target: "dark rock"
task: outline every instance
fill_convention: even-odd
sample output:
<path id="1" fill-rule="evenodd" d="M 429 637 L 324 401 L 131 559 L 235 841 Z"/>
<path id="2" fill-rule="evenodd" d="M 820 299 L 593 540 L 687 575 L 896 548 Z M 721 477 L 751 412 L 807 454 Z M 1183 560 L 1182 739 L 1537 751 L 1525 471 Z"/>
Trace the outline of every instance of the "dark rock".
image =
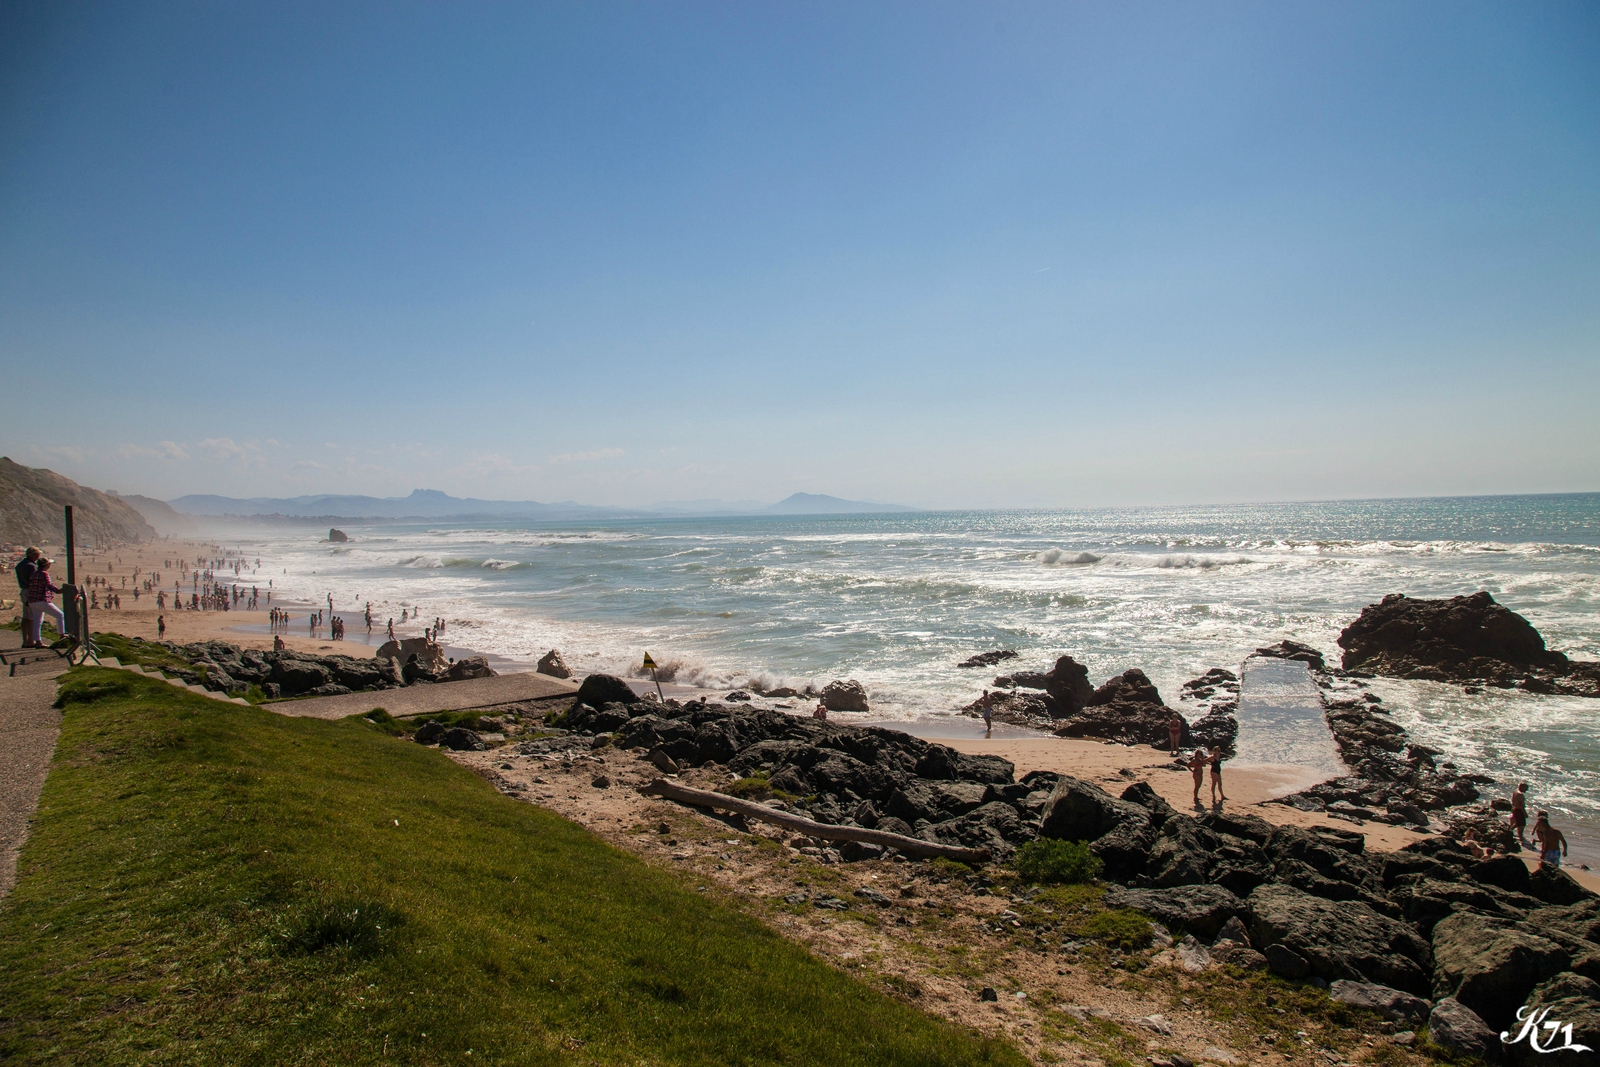
<path id="1" fill-rule="evenodd" d="M 980 993 L 980 1002 L 998 1002 L 998 993 L 993 987 L 983 987 Z"/>
<path id="2" fill-rule="evenodd" d="M 958 664 L 958 668 L 969 668 L 988 667 L 1003 661 L 1017 657 L 1017 653 L 1012 650 L 997 650 L 984 653 L 977 654 Z"/>
<path id="3" fill-rule="evenodd" d="M 860 682 L 853 680 L 833 681 L 823 688 L 820 698 L 824 707 L 831 711 L 864 712 L 870 709 L 867 692 Z"/>
<path id="4" fill-rule="evenodd" d="M 1001 757 L 991 756 L 966 755 L 944 745 L 929 745 L 915 764 L 915 773 L 918 777 L 937 780 L 961 780 L 990 783 L 1008 783 L 1013 781 L 1015 769 L 1013 764 Z"/>
<path id="5" fill-rule="evenodd" d="M 1384 985 L 1346 980 L 1336 980 L 1328 986 L 1331 999 L 1356 1007 L 1364 1008 L 1378 1012 L 1397 1022 L 1419 1025 L 1428 1017 L 1431 1007 L 1427 1000 Z"/>
<path id="6" fill-rule="evenodd" d="M 441 735 L 439 742 L 441 746 L 457 751 L 483 751 L 487 749 L 487 745 L 477 733 L 462 727 L 454 727 L 447 730 Z"/>
<path id="7" fill-rule="evenodd" d="M 1263 953 L 1267 966 L 1274 973 L 1286 978 L 1293 979 L 1303 978 L 1310 973 L 1310 963 L 1302 956 L 1281 944 L 1271 944 L 1266 947 Z"/>
<path id="8" fill-rule="evenodd" d="M 1440 920 L 1433 929 L 1434 978 L 1433 991 L 1434 997 L 1454 997 L 1477 1013 L 1492 1027 L 1505 1027 L 1513 1020 L 1515 1008 L 1523 1003 L 1536 985 L 1569 967 L 1570 955 L 1555 942 L 1519 930 L 1509 922 L 1461 911 Z"/>
<path id="9" fill-rule="evenodd" d="M 1094 695 L 1095 691 L 1088 681 L 1087 667 L 1077 662 L 1069 655 L 1062 655 L 1045 675 L 1043 687 L 1056 703 L 1060 715 L 1069 716 L 1081 711 Z"/>
<path id="10" fill-rule="evenodd" d="M 1415 679 L 1512 685 L 1520 678 L 1524 688 L 1560 692 L 1556 679 L 1571 672 L 1572 666 L 1563 654 L 1546 650 L 1543 638 L 1525 618 L 1495 602 L 1487 591 L 1445 600 L 1417 600 L 1395 593 L 1368 607 L 1338 638 L 1345 670 Z"/>
<path id="11" fill-rule="evenodd" d="M 1266 953 L 1270 965 L 1274 955 L 1266 949 L 1278 944 L 1305 959 L 1312 974 L 1326 981 L 1345 979 L 1375 982 L 1418 994 L 1429 990 L 1424 968 L 1430 960 L 1428 945 L 1404 924 L 1385 916 L 1360 901 L 1331 901 L 1285 885 L 1263 885 L 1247 898 L 1252 916 L 1251 942 Z"/>
<path id="12" fill-rule="evenodd" d="M 1226 921 L 1216 935 L 1215 940 L 1220 943 L 1229 941 L 1248 946 L 1249 944 L 1248 934 L 1244 924 L 1237 915 Z"/>
<path id="13" fill-rule="evenodd" d="M 1488 858 L 1473 864 L 1466 871 L 1466 875 L 1474 881 L 1522 893 L 1530 893 L 1532 881 L 1528 867 L 1518 857 L 1506 855 Z"/>
<path id="14" fill-rule="evenodd" d="M 1478 1014 L 1453 997 L 1446 997 L 1437 1001 L 1428 1018 L 1429 1039 L 1452 1054 L 1477 1058 L 1491 1064 L 1501 1062 L 1501 1043 L 1497 1035 Z"/>
<path id="15" fill-rule="evenodd" d="M 1088 706 L 1055 728 L 1057 736 L 1080 738 L 1095 738 L 1127 744 L 1145 744 L 1163 747 L 1168 743 L 1169 731 L 1168 724 L 1174 713 L 1172 709 L 1159 704 L 1118 701 L 1113 703 Z M 1184 731 L 1186 735 L 1191 731 L 1185 719 Z"/>
<path id="16" fill-rule="evenodd" d="M 1086 706 L 1102 706 L 1120 702 L 1127 703 L 1143 703 L 1159 705 L 1163 702 L 1158 690 L 1149 680 L 1142 670 L 1133 668 L 1109 680 L 1091 693 L 1085 702 Z"/>
<path id="17" fill-rule="evenodd" d="M 1137 910 L 1175 931 L 1186 931 L 1201 937 L 1212 938 L 1230 922 L 1237 924 L 1239 917 L 1249 914 L 1245 902 L 1227 890 L 1215 885 L 1185 885 L 1170 888 L 1154 889 L 1129 889 L 1113 886 L 1108 888 L 1102 900 L 1107 908 Z"/>
<path id="18" fill-rule="evenodd" d="M 575 698 L 575 703 L 585 704 L 597 708 L 609 703 L 632 705 L 638 702 L 639 698 L 624 680 L 607 674 L 590 674 L 581 684 Z"/>
<path id="19" fill-rule="evenodd" d="M 445 671 L 444 679 L 448 681 L 457 681 L 491 677 L 496 677 L 497 673 L 489 665 L 486 658 L 482 656 L 471 656 L 456 661 Z"/>
<path id="20" fill-rule="evenodd" d="M 609 776 L 602 774 L 594 777 L 591 782 L 592 787 L 599 789 L 604 789 L 608 788 L 612 785 L 612 781 Z"/>
<path id="21" fill-rule="evenodd" d="M 1269 964 L 1265 955 L 1250 948 L 1246 945 L 1232 941 L 1225 941 L 1211 949 L 1212 959 L 1219 964 L 1237 967 L 1243 970 L 1252 971 L 1267 969 Z"/>
<path id="22" fill-rule="evenodd" d="M 847 862 L 855 862 L 882 859 L 887 850 L 880 844 L 852 841 L 845 841 L 839 847 L 842 858 Z"/>
<path id="23" fill-rule="evenodd" d="M 1595 896 L 1585 889 L 1565 871 L 1552 867 L 1541 867 L 1531 872 L 1525 891 L 1546 903 L 1558 905 L 1570 905 Z"/>
<path id="24" fill-rule="evenodd" d="M 892 901 L 881 893 L 868 887 L 864 887 L 854 890 L 854 896 L 867 901 L 881 908 L 892 907 Z"/>
<path id="25" fill-rule="evenodd" d="M 1139 805 L 1111 797 L 1096 785 L 1069 777 L 1063 777 L 1058 781 L 1043 812 L 1040 833 L 1045 837 L 1079 841 L 1092 841 L 1126 823 L 1149 824 L 1150 812 Z"/>
<path id="26" fill-rule="evenodd" d="M 536 666 L 536 672 L 542 674 L 563 679 L 571 678 L 571 673 L 559 651 L 552 649 L 539 659 Z"/>
<path id="27" fill-rule="evenodd" d="M 1275 645 L 1257 649 L 1254 654 L 1259 657 L 1286 659 L 1305 663 L 1314 671 L 1323 672 L 1326 668 L 1322 654 L 1314 648 L 1291 640 L 1284 640 Z"/>
<path id="28" fill-rule="evenodd" d="M 437 742 L 443 735 L 446 729 L 442 724 L 433 720 L 428 720 L 420 725 L 413 734 L 414 741 L 424 744 L 431 744 Z"/>
<path id="29" fill-rule="evenodd" d="M 561 724 L 568 730 L 587 733 L 609 733 L 621 730 L 631 724 L 628 706 L 613 702 L 596 709 L 585 703 L 575 704 L 567 713 Z M 635 738 L 628 741 L 627 747 L 645 747 Z"/>

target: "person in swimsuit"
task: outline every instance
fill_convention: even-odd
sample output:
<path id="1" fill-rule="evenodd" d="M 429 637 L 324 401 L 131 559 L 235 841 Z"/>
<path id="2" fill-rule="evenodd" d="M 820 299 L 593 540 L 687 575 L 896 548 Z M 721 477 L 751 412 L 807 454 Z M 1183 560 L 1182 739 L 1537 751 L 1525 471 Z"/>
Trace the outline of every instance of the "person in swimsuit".
<path id="1" fill-rule="evenodd" d="M 1547 866 L 1559 869 L 1562 859 L 1567 853 L 1567 843 L 1562 833 L 1550 825 L 1547 811 L 1539 811 L 1532 833 L 1533 839 L 1539 851 L 1541 868 Z"/>
<path id="2" fill-rule="evenodd" d="M 1221 746 L 1215 746 L 1210 750 L 1209 761 L 1211 773 L 1210 780 L 1213 806 L 1227 799 L 1223 790 L 1221 765 L 1223 760 Z"/>
<path id="3" fill-rule="evenodd" d="M 985 724 L 986 736 L 992 731 L 992 712 L 991 708 L 993 698 L 989 690 L 985 688 L 979 702 L 981 706 L 982 716 Z"/>
<path id="4" fill-rule="evenodd" d="M 1183 720 L 1175 710 L 1168 724 L 1170 745 L 1169 750 L 1174 757 L 1178 757 L 1184 724 Z"/>
<path id="5" fill-rule="evenodd" d="M 1519 844 L 1526 844 L 1525 832 L 1527 820 L 1526 795 L 1528 783 L 1524 782 L 1519 784 L 1510 799 L 1511 804 L 1510 825 L 1515 834 Z"/>
<path id="6" fill-rule="evenodd" d="M 1197 749 L 1191 757 L 1188 764 L 1193 777 L 1193 804 L 1196 809 L 1204 810 L 1198 794 L 1204 780 L 1204 773 L 1209 759 L 1204 749 Z"/>

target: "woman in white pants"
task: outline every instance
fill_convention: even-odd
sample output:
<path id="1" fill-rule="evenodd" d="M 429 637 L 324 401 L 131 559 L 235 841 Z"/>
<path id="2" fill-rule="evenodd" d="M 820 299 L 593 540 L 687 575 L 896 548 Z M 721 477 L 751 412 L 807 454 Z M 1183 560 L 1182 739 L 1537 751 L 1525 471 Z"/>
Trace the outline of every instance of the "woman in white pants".
<path id="1" fill-rule="evenodd" d="M 41 558 L 29 585 L 29 604 L 30 610 L 28 614 L 29 640 L 34 647 L 42 645 L 42 623 L 48 617 L 54 622 L 58 634 L 65 635 L 66 623 L 61 609 L 52 602 L 54 593 L 61 592 L 61 588 L 50 581 L 49 570 L 53 560 Z"/>

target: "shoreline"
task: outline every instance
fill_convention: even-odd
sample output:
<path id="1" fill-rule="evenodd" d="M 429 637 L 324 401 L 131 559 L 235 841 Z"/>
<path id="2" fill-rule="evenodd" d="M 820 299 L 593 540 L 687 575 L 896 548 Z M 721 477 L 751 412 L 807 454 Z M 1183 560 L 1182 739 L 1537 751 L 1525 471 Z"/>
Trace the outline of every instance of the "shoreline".
<path id="1" fill-rule="evenodd" d="M 883 720 L 870 713 L 831 713 L 830 720 L 847 725 L 874 726 L 901 731 L 972 754 L 1000 755 L 1014 763 L 1018 776 L 1033 770 L 1050 770 L 1098 783 L 1113 793 L 1143 777 L 1178 811 L 1190 810 L 1190 777 L 1149 747 L 1055 737 L 1027 727 L 998 723 L 986 738 L 979 722 L 954 713 L 909 720 Z M 369 636 L 362 627 L 340 642 L 304 634 L 271 629 L 269 610 L 166 611 L 167 640 L 180 645 L 219 639 L 245 648 L 272 649 L 274 636 L 282 636 L 288 648 L 297 652 L 370 658 L 388 637 L 377 629 Z M 1225 774 L 1231 804 L 1247 808 L 1276 825 L 1327 826 L 1361 831 L 1376 848 L 1395 849 L 1425 836 L 1373 821 L 1360 825 L 1268 801 L 1319 782 L 1304 766 L 1228 764 Z M 215 556 L 225 549 L 215 542 L 171 539 L 83 554 L 79 562 L 79 578 L 97 576 L 109 559 L 117 561 L 105 575 L 115 582 L 138 566 L 148 572 L 173 556 Z M 155 641 L 158 611 L 147 594 L 133 607 L 131 594 L 115 584 L 109 587 L 123 596 L 124 609 L 91 611 L 91 627 Z M 1600 875 L 1576 866 L 1600 855 L 1600 829 L 1579 824 L 1566 831 L 1573 853 L 1563 868 L 1588 887 L 1600 892 Z M 481 655 L 501 674 L 533 672 L 535 663 L 447 643 L 444 654 L 457 659 Z M 728 691 L 662 682 L 661 690 L 668 698 L 723 700 Z M 810 697 L 758 699 L 756 703 L 803 714 Z M 298 626 L 317 606 L 282 600 L 271 605 L 301 615 Z M 625 679 L 639 693 L 656 688 L 648 679 Z M 410 623 L 395 630 L 398 638 L 422 636 Z M 1209 797 L 1209 779 L 1200 794 Z M 1533 854 L 1526 849 L 1520 856 L 1526 861 Z M 241 579 L 239 585 L 261 584 Z"/>

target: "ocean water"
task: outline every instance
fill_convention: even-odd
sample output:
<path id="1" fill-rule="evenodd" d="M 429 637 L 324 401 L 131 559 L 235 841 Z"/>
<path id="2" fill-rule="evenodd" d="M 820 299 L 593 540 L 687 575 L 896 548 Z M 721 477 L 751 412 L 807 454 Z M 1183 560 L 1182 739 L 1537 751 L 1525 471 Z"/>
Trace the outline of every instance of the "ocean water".
<path id="1" fill-rule="evenodd" d="M 1181 682 L 1216 665 L 1236 670 L 1252 649 L 1287 637 L 1310 643 L 1337 663 L 1336 636 L 1365 606 L 1392 592 L 1436 598 L 1485 589 L 1540 628 L 1550 646 L 1579 657 L 1600 658 L 1600 493 L 1576 495 L 1065 511 L 952 512 L 885 516 L 689 519 L 548 524 L 478 523 L 346 527 L 351 543 L 331 546 L 302 528 L 236 534 L 231 541 L 264 563 L 252 581 L 271 579 L 277 600 L 334 604 L 353 623 L 370 599 L 379 629 L 406 609 L 449 619 L 449 642 L 527 662 L 557 647 L 575 670 L 634 674 L 646 650 L 662 665 L 661 680 L 715 688 L 860 680 L 872 693 L 872 719 L 924 720 L 944 716 L 973 699 L 996 672 L 956 668 L 972 652 L 1011 647 L 1021 654 L 1006 667 L 1042 669 L 1064 652 L 1088 665 L 1092 682 L 1140 666 L 1173 703 Z M 1600 702 L 1499 691 L 1469 697 L 1456 686 L 1379 680 L 1373 687 L 1415 739 L 1445 750 L 1464 768 L 1534 783 L 1535 804 L 1600 827 Z"/>

